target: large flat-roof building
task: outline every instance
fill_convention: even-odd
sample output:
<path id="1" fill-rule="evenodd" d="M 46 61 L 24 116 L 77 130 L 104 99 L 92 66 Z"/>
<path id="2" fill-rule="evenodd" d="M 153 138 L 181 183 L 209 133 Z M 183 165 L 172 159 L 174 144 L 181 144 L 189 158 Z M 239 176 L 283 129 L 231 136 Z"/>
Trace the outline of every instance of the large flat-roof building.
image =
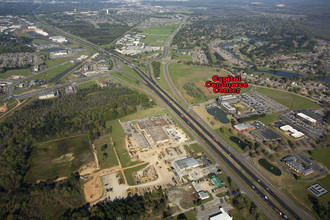
<path id="1" fill-rule="evenodd" d="M 293 128 L 289 125 L 285 125 L 280 127 L 281 130 L 286 132 L 290 132 L 290 136 L 294 137 L 296 139 L 300 138 L 304 136 L 304 133 L 300 132 L 297 130 Z"/>
<path id="2" fill-rule="evenodd" d="M 303 113 L 297 113 L 297 118 L 310 125 L 313 125 L 314 126 L 317 122 L 318 121 L 308 116 Z"/>
<path id="3" fill-rule="evenodd" d="M 223 102 L 220 104 L 223 109 L 228 113 L 235 114 L 236 112 L 236 108 L 235 108 L 230 104 L 227 102 Z"/>
<path id="4" fill-rule="evenodd" d="M 230 95 L 226 95 L 228 96 L 223 96 L 219 97 L 218 102 L 220 104 L 224 102 L 226 102 L 230 104 L 234 104 L 238 103 L 238 98 L 236 96 Z"/>
<path id="5" fill-rule="evenodd" d="M 235 130 L 239 132 L 239 133 L 244 131 L 248 131 L 254 129 L 254 126 L 251 125 L 246 123 L 240 123 L 242 124 L 238 124 L 233 126 Z"/>
<path id="6" fill-rule="evenodd" d="M 155 117 L 150 119 L 144 120 L 142 121 L 137 124 L 138 128 L 147 136 L 151 143 L 156 144 L 160 144 L 165 143 L 169 141 L 169 138 L 165 131 L 164 131 L 162 127 L 168 125 L 167 121 L 162 117 Z"/>
<path id="7" fill-rule="evenodd" d="M 202 162 L 190 157 L 187 157 L 187 158 L 175 161 L 174 163 L 177 168 L 181 171 L 182 171 L 196 167 L 200 166 L 201 164 L 202 166 Z"/>
<path id="8" fill-rule="evenodd" d="M 226 212 L 225 211 L 222 207 L 218 208 L 220 209 L 220 212 L 216 214 L 209 217 L 209 220 L 232 220 L 233 218 Z"/>

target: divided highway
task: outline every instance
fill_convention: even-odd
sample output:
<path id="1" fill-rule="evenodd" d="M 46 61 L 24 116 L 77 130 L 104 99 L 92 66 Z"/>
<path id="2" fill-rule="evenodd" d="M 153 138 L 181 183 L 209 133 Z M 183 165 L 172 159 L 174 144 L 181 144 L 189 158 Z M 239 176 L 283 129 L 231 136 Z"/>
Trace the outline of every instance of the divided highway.
<path id="1" fill-rule="evenodd" d="M 279 217 L 284 219 L 288 218 L 283 213 L 288 212 L 297 219 L 312 219 L 309 215 L 302 210 L 296 208 L 292 209 L 292 205 L 285 203 L 281 197 L 272 191 L 270 187 L 264 182 L 259 180 L 256 174 L 252 171 L 234 155 L 230 153 L 228 149 L 221 143 L 203 126 L 169 95 L 154 81 L 152 77 L 147 75 L 130 61 L 116 54 L 108 52 L 101 48 L 70 35 L 61 30 L 56 29 L 40 21 L 46 28 L 59 33 L 84 45 L 105 53 L 114 58 L 122 61 L 133 68 L 133 69 L 143 80 L 148 87 L 162 100 L 183 120 L 186 124 L 221 157 L 230 168 L 235 171 L 240 178 L 248 185 L 249 185 L 256 194 L 260 196 L 269 207 L 277 212 Z M 280 211 L 280 208 L 275 205 L 267 196 L 248 178 L 248 176 L 253 180 L 281 205 L 285 210 Z M 164 49 L 167 55 L 168 48 Z"/>

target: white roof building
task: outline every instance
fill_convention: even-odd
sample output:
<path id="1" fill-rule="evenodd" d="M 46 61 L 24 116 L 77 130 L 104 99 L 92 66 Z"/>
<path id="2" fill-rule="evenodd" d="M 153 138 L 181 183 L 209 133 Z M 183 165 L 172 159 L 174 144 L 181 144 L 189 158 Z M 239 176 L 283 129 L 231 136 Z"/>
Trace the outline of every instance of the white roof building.
<path id="1" fill-rule="evenodd" d="M 211 220 L 232 220 L 233 218 L 226 212 L 225 211 L 222 207 L 218 208 L 220 209 L 220 213 L 214 215 L 209 218 Z"/>
<path id="2" fill-rule="evenodd" d="M 289 125 L 285 125 L 279 128 L 284 131 L 288 131 L 292 134 L 290 134 L 292 137 L 296 138 L 296 139 L 304 136 L 304 133 L 300 132 L 297 130 L 293 128 Z"/>
<path id="3" fill-rule="evenodd" d="M 317 121 L 314 119 L 302 113 L 299 113 L 296 115 L 311 123 L 315 124 Z"/>
<path id="4" fill-rule="evenodd" d="M 67 42 L 66 38 L 62 36 L 53 36 L 49 37 L 50 40 L 61 43 L 66 42 Z"/>

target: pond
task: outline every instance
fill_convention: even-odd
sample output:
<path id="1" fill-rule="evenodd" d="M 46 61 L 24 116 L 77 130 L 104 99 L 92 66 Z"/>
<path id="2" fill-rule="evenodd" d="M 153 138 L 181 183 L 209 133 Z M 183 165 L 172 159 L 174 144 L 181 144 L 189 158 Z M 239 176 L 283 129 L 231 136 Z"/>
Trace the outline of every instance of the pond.
<path id="1" fill-rule="evenodd" d="M 64 50 L 63 48 L 51 48 L 49 49 L 41 50 L 41 52 L 56 52 Z"/>
<path id="2" fill-rule="evenodd" d="M 207 109 L 207 112 L 217 118 L 221 123 L 226 124 L 230 122 L 231 121 L 227 118 L 227 114 L 223 111 L 217 107 L 213 107 L 215 108 L 211 108 Z"/>

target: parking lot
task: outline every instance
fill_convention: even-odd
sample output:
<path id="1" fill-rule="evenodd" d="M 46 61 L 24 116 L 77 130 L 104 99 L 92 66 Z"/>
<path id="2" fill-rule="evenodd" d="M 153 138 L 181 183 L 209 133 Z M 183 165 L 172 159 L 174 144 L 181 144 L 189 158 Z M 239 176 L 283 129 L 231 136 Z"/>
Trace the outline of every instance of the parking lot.
<path id="1" fill-rule="evenodd" d="M 275 113 L 284 111 L 288 110 L 288 108 L 264 95 L 258 92 L 253 91 L 253 92 L 246 93 L 241 95 L 240 97 L 242 101 L 250 107 L 256 110 L 261 114 L 266 113 Z"/>
<path id="2" fill-rule="evenodd" d="M 319 140 L 325 135 L 326 131 L 321 125 L 311 126 L 307 124 L 296 118 L 295 113 L 296 112 L 287 112 L 289 113 L 285 113 L 279 116 L 285 123 L 289 125 L 308 136 L 309 137 L 316 140 Z"/>

